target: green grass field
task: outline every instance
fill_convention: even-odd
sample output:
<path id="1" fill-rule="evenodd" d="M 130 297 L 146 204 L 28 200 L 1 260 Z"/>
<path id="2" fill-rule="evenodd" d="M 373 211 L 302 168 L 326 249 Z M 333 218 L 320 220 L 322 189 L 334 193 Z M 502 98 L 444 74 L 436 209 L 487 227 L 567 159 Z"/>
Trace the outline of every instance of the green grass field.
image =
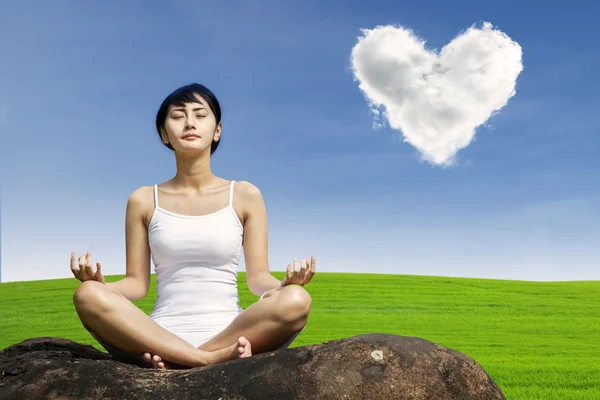
<path id="1" fill-rule="evenodd" d="M 306 288 L 313 298 L 312 312 L 306 328 L 291 346 L 295 347 L 362 334 L 378 332 L 420 337 L 461 352 L 478 361 L 501 388 L 508 399 L 540 399 L 567 400 L 600 399 L 600 281 L 546 283 L 482 279 L 395 275 L 328 273 L 320 272 Z M 49 336 L 66 338 L 104 350 L 85 330 L 78 319 L 72 303 L 72 294 L 80 281 L 68 279 L 0 284 L 0 349 L 32 337 Z M 244 308 L 259 299 L 247 290 L 244 272 L 239 272 L 240 305 Z M 134 303 L 149 314 L 155 300 L 155 282 L 152 274 L 151 292 L 147 298 Z M 106 281 L 117 281 L 121 276 L 109 276 Z M 277 278 L 282 279 L 284 272 L 272 272 Z"/>

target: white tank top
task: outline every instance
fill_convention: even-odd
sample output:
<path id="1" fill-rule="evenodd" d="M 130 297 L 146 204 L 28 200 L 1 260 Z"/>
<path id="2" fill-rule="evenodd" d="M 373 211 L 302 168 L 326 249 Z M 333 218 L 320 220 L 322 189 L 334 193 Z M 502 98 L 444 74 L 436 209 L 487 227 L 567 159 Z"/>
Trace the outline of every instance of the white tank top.
<path id="1" fill-rule="evenodd" d="M 157 299 L 150 317 L 165 328 L 178 331 L 218 331 L 224 328 L 243 310 L 239 305 L 237 282 L 237 269 L 240 259 L 242 247 L 243 227 L 232 205 L 234 181 L 231 181 L 228 207 L 206 215 L 192 216 L 179 214 L 160 208 L 158 200 L 158 185 L 154 185 L 154 194 L 155 208 L 147 230 L 152 260 L 155 266 L 157 286 Z"/>

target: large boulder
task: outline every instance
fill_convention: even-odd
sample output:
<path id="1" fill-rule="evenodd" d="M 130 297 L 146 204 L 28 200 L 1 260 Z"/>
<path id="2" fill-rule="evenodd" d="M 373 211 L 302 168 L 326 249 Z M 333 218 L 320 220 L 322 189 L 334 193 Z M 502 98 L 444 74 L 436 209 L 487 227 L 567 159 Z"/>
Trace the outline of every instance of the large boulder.
<path id="1" fill-rule="evenodd" d="M 222 399 L 274 399 L 387 399 L 432 399 L 436 400 L 453 399 L 505 399 L 500 389 L 476 361 L 458 352 L 419 338 L 385 334 L 365 334 L 328 342 L 259 354 L 250 357 L 198 368 L 179 370 L 155 370 L 119 362 L 90 346 L 59 338 L 33 338 L 6 348 L 0 352 L 0 399 L 78 399 L 131 399 Z"/>

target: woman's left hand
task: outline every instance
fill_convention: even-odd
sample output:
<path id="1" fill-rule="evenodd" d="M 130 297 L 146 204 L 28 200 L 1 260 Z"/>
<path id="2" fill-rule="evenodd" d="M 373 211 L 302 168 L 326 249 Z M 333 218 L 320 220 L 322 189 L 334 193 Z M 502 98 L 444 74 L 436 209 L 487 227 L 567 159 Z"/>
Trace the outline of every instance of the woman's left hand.
<path id="1" fill-rule="evenodd" d="M 310 282 L 316 271 L 316 260 L 314 254 L 311 258 L 310 262 L 303 258 L 302 257 L 300 268 L 299 268 L 297 259 L 294 257 L 293 264 L 293 270 L 291 264 L 287 264 L 286 274 L 285 278 L 281 282 L 281 287 L 291 284 L 297 284 L 303 286 Z"/>

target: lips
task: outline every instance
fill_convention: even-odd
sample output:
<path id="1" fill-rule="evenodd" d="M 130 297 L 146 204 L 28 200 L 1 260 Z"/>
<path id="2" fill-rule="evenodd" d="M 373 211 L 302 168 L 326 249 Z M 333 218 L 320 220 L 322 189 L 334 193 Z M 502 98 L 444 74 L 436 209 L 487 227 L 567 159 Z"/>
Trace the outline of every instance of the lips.
<path id="1" fill-rule="evenodd" d="M 183 139 L 190 138 L 199 138 L 199 136 L 194 134 L 187 134 L 182 137 Z"/>

